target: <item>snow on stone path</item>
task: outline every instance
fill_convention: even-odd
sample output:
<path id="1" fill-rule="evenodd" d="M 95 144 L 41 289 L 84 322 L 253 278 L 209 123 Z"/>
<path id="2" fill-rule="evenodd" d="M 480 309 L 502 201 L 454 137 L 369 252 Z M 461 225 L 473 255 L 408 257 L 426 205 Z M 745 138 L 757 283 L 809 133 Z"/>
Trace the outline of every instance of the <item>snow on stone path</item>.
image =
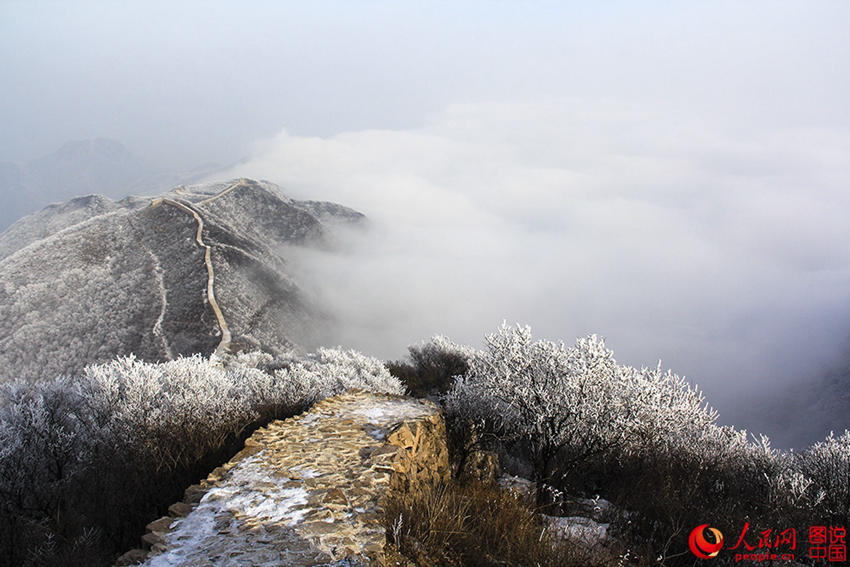
<path id="1" fill-rule="evenodd" d="M 192 508 L 182 503 L 174 506 L 189 508 L 184 518 L 164 518 L 152 523 L 146 539 L 155 552 L 145 563 L 148 567 L 219 565 L 225 566 L 342 565 L 366 565 L 384 552 L 385 536 L 379 502 L 392 483 L 399 482 L 408 487 L 425 478 L 448 474 L 445 428 L 439 409 L 432 402 L 354 391 L 317 403 L 308 413 L 270 424 L 249 438 L 244 449 L 228 463 L 214 471 L 194 492 L 204 494 Z"/>

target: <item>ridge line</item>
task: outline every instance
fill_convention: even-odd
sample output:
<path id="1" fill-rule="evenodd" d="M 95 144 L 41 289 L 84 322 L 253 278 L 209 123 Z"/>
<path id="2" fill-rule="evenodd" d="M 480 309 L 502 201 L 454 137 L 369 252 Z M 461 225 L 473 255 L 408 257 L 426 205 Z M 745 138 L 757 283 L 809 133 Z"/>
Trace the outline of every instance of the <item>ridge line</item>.
<path id="1" fill-rule="evenodd" d="M 214 201 L 228 193 L 240 187 L 247 186 L 247 178 L 240 178 L 239 180 L 220 192 L 206 199 L 200 201 L 195 204 L 198 205 L 205 205 L 210 203 Z"/>

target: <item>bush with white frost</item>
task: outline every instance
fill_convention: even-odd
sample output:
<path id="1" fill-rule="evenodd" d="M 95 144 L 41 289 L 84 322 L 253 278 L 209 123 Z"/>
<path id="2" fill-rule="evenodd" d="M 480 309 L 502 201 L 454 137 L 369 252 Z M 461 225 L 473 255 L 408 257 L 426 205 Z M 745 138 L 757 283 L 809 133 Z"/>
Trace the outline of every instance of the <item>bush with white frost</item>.
<path id="1" fill-rule="evenodd" d="M 724 531 L 739 530 L 748 521 L 754 530 L 793 526 L 801 530 L 808 524 L 830 520 L 843 525 L 850 517 L 850 433 L 818 443 L 800 455 L 773 450 L 767 437 L 752 438 L 748 432 L 716 424 L 717 413 L 706 404 L 703 394 L 682 377 L 658 367 L 637 369 L 618 364 L 602 339 L 594 335 L 578 339 L 573 346 L 533 339 L 530 328 L 503 326 L 485 339 L 485 350 L 468 355 L 468 371 L 457 379 L 443 401 L 454 433 L 498 450 L 510 467 L 520 470 L 527 466 L 537 481 L 553 485 L 553 494 L 566 490 L 604 494 L 630 513 L 614 525 L 620 536 L 653 546 L 653 556 L 668 559 L 687 546 L 687 531 L 709 518 Z M 542 504 L 550 497 L 539 494 Z"/>
<path id="2" fill-rule="evenodd" d="M 350 350 L 322 349 L 313 354 L 302 356 L 289 355 L 276 359 L 263 354 L 241 355 L 225 366 L 196 355 L 158 364 L 143 362 L 131 356 L 85 368 L 81 376 L 33 383 L 21 381 L 0 385 L 0 565 L 48 564 L 81 565 L 109 562 L 110 553 L 136 545 L 141 528 L 180 495 L 181 490 L 231 455 L 254 428 L 276 418 L 291 416 L 318 400 L 353 388 L 399 395 L 404 389 L 379 361 Z"/>
<path id="3" fill-rule="evenodd" d="M 837 522 L 850 522 L 850 431 L 846 430 L 841 436 L 837 437 L 832 433 L 824 440 L 813 445 L 798 457 L 798 466 L 801 474 L 809 478 L 820 494 L 820 503 L 826 517 Z"/>
<path id="4" fill-rule="evenodd" d="M 276 376 L 284 372 L 297 387 L 303 397 L 309 401 L 316 401 L 353 388 L 399 395 L 404 394 L 404 389 L 400 382 L 390 374 L 382 362 L 352 350 L 320 348 L 314 353 L 293 360 L 275 372 Z"/>
<path id="5" fill-rule="evenodd" d="M 87 426 L 82 399 L 74 385 L 69 380 L 58 380 L 45 384 L 40 388 L 33 388 L 30 384 L 20 381 L 4 385 L 0 391 L 0 506 L 5 515 L 19 509 L 34 520 L 43 515 L 58 514 L 63 491 L 82 470 L 91 448 L 91 437 L 86 434 Z M 37 490 L 33 490 L 33 483 L 37 478 L 39 485 Z"/>
<path id="6" fill-rule="evenodd" d="M 469 358 L 469 371 L 458 380 L 445 399 L 447 411 L 454 419 L 469 420 L 485 432 L 490 432 L 503 439 L 522 443 L 530 452 L 533 469 L 538 481 L 558 481 L 589 460 L 607 454 L 641 453 L 648 447 L 674 443 L 670 435 L 693 436 L 716 418 L 714 412 L 705 406 L 703 396 L 683 379 L 660 368 L 639 370 L 618 364 L 602 339 L 594 335 L 579 339 L 573 347 L 568 348 L 561 342 L 533 340 L 530 328 L 501 326 L 498 332 L 487 336 L 485 351 Z"/>
<path id="7" fill-rule="evenodd" d="M 160 466 L 168 468 L 196 461 L 228 435 L 240 435 L 249 425 L 304 408 L 318 400 L 354 388 L 396 394 L 403 392 L 400 383 L 390 376 L 380 361 L 355 352 L 321 348 L 317 353 L 299 357 L 290 354 L 276 362 L 258 357 L 272 370 L 268 372 L 245 364 L 251 357 L 243 357 L 227 367 L 218 366 L 198 355 L 158 364 L 145 363 L 130 356 L 105 364 L 86 367 L 82 382 L 91 412 L 101 426 L 110 432 L 112 440 L 141 447 Z"/>

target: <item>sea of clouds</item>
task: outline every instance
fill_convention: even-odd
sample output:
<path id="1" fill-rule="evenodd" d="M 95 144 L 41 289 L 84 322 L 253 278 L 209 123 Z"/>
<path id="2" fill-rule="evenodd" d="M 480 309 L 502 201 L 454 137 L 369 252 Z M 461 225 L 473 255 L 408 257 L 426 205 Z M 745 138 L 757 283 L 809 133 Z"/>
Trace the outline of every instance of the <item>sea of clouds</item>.
<path id="1" fill-rule="evenodd" d="M 538 337 L 566 340 L 592 332 L 604 336 L 620 361 L 637 366 L 662 363 L 702 386 L 725 418 L 747 425 L 749 406 L 792 382 L 812 379 L 836 360 L 847 347 L 850 307 L 850 166 L 847 133 L 825 129 L 754 129 L 621 104 L 571 99 L 544 102 L 453 105 L 418 128 L 399 130 L 361 130 L 325 137 L 302 137 L 284 132 L 256 146 L 255 156 L 229 173 L 276 181 L 291 196 L 335 201 L 363 211 L 371 221 L 368 230 L 343 233 L 341 251 L 292 253 L 299 280 L 340 320 L 329 340 L 385 358 L 401 358 L 407 346 L 437 333 L 475 346 L 503 320 L 530 324 Z"/>

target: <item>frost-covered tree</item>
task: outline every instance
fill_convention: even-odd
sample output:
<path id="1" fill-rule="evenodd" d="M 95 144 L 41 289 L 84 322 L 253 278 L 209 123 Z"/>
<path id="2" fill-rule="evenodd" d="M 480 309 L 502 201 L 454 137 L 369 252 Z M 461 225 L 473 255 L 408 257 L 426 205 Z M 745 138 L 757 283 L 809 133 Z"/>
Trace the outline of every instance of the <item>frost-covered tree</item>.
<path id="1" fill-rule="evenodd" d="M 808 477 L 821 493 L 821 509 L 827 518 L 843 523 L 850 521 L 850 431 L 846 430 L 841 436 L 837 437 L 832 433 L 824 440 L 813 445 L 799 456 L 798 465 L 802 473 Z"/>
<path id="2" fill-rule="evenodd" d="M 86 467 L 94 440 L 87 433 L 86 413 L 79 391 L 70 380 L 60 379 L 34 385 L 23 381 L 4 384 L 0 388 L 0 519 L 0 565 L 4 564 L 4 557 L 13 565 L 21 559 L 21 550 L 55 535 L 65 536 L 64 529 L 55 534 L 53 529 L 74 505 L 69 493 L 82 475 L 86 474 Z"/>
<path id="3" fill-rule="evenodd" d="M 645 452 L 648 448 L 675 444 L 677 438 L 692 437 L 716 419 L 715 413 L 705 406 L 702 394 L 677 375 L 660 368 L 639 370 L 618 364 L 602 339 L 594 335 L 578 339 L 570 349 L 561 342 L 533 340 L 530 327 L 509 327 L 503 324 L 497 332 L 485 338 L 486 350 L 470 358 L 468 372 L 458 380 L 445 401 L 449 415 L 471 420 L 483 430 L 492 432 L 506 440 L 519 440 L 529 451 L 537 480 L 558 481 L 581 464 L 605 454 L 622 455 Z"/>
<path id="4" fill-rule="evenodd" d="M 622 406 L 623 396 L 617 391 L 620 387 L 620 370 L 602 342 L 595 337 L 580 340 L 575 349 L 569 350 L 561 343 L 534 341 L 529 327 L 510 328 L 504 325 L 496 333 L 486 337 L 486 351 L 470 361 L 467 375 L 460 378 L 445 400 L 450 412 L 470 419 L 484 431 L 493 431 L 507 438 L 521 440 L 528 446 L 537 480 L 549 480 L 553 473 L 551 469 L 555 455 L 566 452 L 567 465 L 558 473 L 563 473 L 589 456 L 615 448 L 625 441 Z"/>
<path id="5" fill-rule="evenodd" d="M 703 394 L 699 389 L 689 384 L 685 378 L 674 373 L 670 370 L 664 371 L 660 363 L 652 368 L 645 367 L 638 371 L 626 367 L 625 374 L 630 378 L 623 383 L 627 387 L 630 434 L 629 450 L 639 454 L 677 451 L 680 447 L 698 445 L 697 439 L 716 422 L 717 414 L 707 403 Z"/>

